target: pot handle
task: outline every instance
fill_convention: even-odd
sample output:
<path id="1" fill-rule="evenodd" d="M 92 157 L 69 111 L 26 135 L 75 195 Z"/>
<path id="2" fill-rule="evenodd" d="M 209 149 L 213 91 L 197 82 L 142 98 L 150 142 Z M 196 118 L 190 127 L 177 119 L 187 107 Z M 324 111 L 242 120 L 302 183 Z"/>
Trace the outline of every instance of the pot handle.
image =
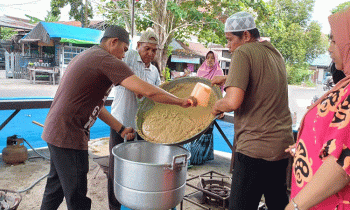
<path id="1" fill-rule="evenodd" d="M 187 161 L 187 156 L 186 154 L 183 154 L 179 155 L 173 156 L 173 160 L 171 165 L 170 165 L 169 169 L 172 170 L 178 169 L 186 165 Z"/>
<path id="2" fill-rule="evenodd" d="M 124 138 L 124 142 L 125 144 L 128 140 L 127 139 L 127 135 L 126 134 Z M 137 138 L 136 132 L 135 135 L 134 141 L 138 141 Z"/>

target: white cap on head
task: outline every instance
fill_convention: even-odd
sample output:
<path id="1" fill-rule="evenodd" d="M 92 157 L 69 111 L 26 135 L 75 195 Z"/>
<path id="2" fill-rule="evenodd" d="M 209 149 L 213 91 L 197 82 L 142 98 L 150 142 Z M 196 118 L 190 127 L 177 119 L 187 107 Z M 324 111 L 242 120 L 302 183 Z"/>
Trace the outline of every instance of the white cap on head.
<path id="1" fill-rule="evenodd" d="M 158 44 L 159 39 L 157 35 L 153 29 L 151 28 L 147 28 L 147 30 L 142 33 L 138 42 L 142 42 L 146 43 L 157 44 L 158 46 L 159 42 Z"/>
<path id="2" fill-rule="evenodd" d="M 256 28 L 256 24 L 255 23 L 254 18 L 250 13 L 246 12 L 239 12 L 234 14 L 227 19 L 225 23 L 225 32 L 237 32 L 250 30 Z"/>

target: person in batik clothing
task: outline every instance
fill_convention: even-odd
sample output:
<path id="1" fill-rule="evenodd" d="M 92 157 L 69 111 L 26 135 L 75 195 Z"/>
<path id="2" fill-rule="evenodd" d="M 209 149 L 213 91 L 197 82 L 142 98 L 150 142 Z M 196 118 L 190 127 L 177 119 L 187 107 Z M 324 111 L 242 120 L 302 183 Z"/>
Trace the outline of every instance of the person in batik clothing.
<path id="1" fill-rule="evenodd" d="M 291 197 L 290 202 L 285 209 L 288 210 L 320 209 L 325 210 L 339 210 L 350 209 L 350 185 L 349 187 L 350 162 L 350 89 L 349 85 L 350 81 L 350 7 L 328 17 L 331 29 L 330 44 L 329 51 L 336 68 L 343 71 L 346 77 L 339 81 L 331 90 L 326 93 L 311 106 L 303 118 L 297 140 L 297 143 L 286 150 L 294 155 L 294 159 L 292 171 L 292 180 Z M 295 154 L 292 152 L 295 147 Z"/>

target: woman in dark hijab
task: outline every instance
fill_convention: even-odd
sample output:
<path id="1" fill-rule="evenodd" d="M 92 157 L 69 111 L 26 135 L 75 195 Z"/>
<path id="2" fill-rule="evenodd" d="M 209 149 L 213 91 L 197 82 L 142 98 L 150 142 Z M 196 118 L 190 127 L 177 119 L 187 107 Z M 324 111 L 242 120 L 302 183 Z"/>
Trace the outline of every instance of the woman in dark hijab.
<path id="1" fill-rule="evenodd" d="M 336 63 L 332 62 L 330 68 L 330 72 L 331 72 L 334 84 L 337 84 L 338 82 L 339 81 L 345 77 L 345 75 L 343 71 L 336 69 L 335 64 Z"/>

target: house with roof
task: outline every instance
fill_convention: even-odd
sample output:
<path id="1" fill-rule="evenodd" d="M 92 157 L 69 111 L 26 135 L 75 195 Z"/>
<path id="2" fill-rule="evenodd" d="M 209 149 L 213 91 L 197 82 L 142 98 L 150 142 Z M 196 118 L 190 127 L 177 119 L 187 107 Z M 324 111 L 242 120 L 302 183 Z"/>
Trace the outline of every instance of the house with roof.
<path id="1" fill-rule="evenodd" d="M 231 54 L 229 51 L 229 49 L 222 46 L 218 44 L 209 44 L 208 48 L 212 51 L 217 54 L 219 62 L 220 62 L 220 66 L 226 76 L 228 73 L 231 60 Z"/>
<path id="2" fill-rule="evenodd" d="M 172 71 L 175 75 L 179 75 L 181 76 L 186 68 L 191 69 L 192 75 L 196 75 L 197 70 L 205 60 L 205 56 L 210 50 L 215 52 L 218 56 L 218 58 L 220 65 L 226 75 L 228 72 L 229 66 L 231 59 L 230 60 L 231 55 L 228 50 L 228 48 L 225 48 L 220 45 L 215 44 L 211 44 L 207 47 L 200 43 L 195 41 L 189 41 L 187 45 L 180 41 L 175 39 L 169 44 L 173 51 L 170 57 L 169 57 L 167 65 Z"/>
<path id="3" fill-rule="evenodd" d="M 107 26 L 106 22 L 102 20 L 90 20 L 89 25 L 87 28 L 95 29 L 99 30 L 103 30 L 104 31 Z M 69 25 L 77 27 L 82 27 L 82 23 L 79 21 L 56 21 L 58 22 L 54 22 L 57 23 L 62 24 Z"/>
<path id="4" fill-rule="evenodd" d="M 173 39 L 171 43 L 169 45 L 172 50 L 172 52 L 169 58 L 167 63 L 167 67 L 170 68 L 173 77 L 177 77 L 183 75 L 185 69 L 189 69 L 194 76 L 196 71 L 197 71 L 201 64 L 205 59 L 205 54 L 191 50 L 187 45 L 180 41 L 175 39 Z"/>
<path id="5" fill-rule="evenodd" d="M 48 67 L 59 67 L 62 77 L 65 68 L 73 57 L 87 48 L 95 44 L 99 44 L 100 37 L 102 37 L 103 30 L 106 26 L 105 21 L 91 21 L 88 28 L 81 28 L 81 22 L 77 21 L 59 21 L 57 22 L 40 22 L 35 25 L 31 25 L 31 29 L 28 28 L 25 34 L 16 41 L 20 47 L 17 51 L 21 54 L 20 63 L 21 73 L 26 71 L 22 69 L 29 63 L 33 63 L 36 65 L 44 65 Z M 230 55 L 227 48 L 217 45 L 211 45 L 209 49 L 196 41 L 191 41 L 186 44 L 180 41 L 174 39 L 170 45 L 172 48 L 172 55 L 169 57 L 167 65 L 172 71 L 182 74 L 186 68 L 195 74 L 198 69 L 203 62 L 208 51 L 212 50 L 218 54 L 221 67 L 227 75 L 230 61 Z M 130 47 L 133 48 L 136 44 L 132 42 Z"/>
<path id="6" fill-rule="evenodd" d="M 36 24 L 32 24 L 28 21 L 30 20 L 10 16 L 4 15 L 5 16 L 0 16 L 0 36 L 1 34 L 1 28 L 11 28 L 18 33 L 9 40 L 1 40 L 0 43 L 1 47 L 7 50 L 8 51 L 19 51 L 20 49 L 20 45 L 18 45 L 18 41 L 35 27 Z"/>
<path id="7" fill-rule="evenodd" d="M 103 31 L 94 29 L 78 27 L 64 24 L 49 22 L 39 22 L 34 29 L 19 41 L 23 46 L 28 44 L 29 48 L 23 47 L 22 54 L 32 57 L 33 53 L 36 55 L 37 59 L 42 61 L 44 63 L 49 63 L 51 67 L 57 66 L 60 67 L 61 73 L 61 77 L 64 73 L 65 68 L 68 64 L 76 55 L 90 47 L 94 45 L 99 44 L 101 39 L 103 35 Z M 32 43 L 36 43 L 38 47 L 34 52 L 31 50 L 30 45 Z"/>
<path id="8" fill-rule="evenodd" d="M 59 69 L 60 77 L 64 74 L 65 69 L 69 62 L 79 53 L 94 45 L 99 43 L 103 35 L 103 31 L 94 29 L 77 27 L 58 23 L 48 22 L 39 22 L 32 30 L 21 38 L 18 42 L 21 46 L 20 52 L 16 52 L 12 55 L 6 57 L 9 59 L 5 59 L 7 72 L 12 72 L 13 76 L 8 77 L 21 78 L 28 78 L 28 73 L 27 68 L 28 64 L 34 65 L 35 67 L 39 66 L 44 68 Z"/>
<path id="9" fill-rule="evenodd" d="M 320 55 L 314 60 L 310 63 L 310 70 L 314 72 L 313 73 L 311 77 L 311 80 L 316 84 L 321 84 L 326 75 L 326 73 L 330 71 L 330 68 L 329 68 L 332 61 L 332 60 L 328 52 L 325 53 Z"/>
<path id="10" fill-rule="evenodd" d="M 23 31 L 28 32 L 34 28 L 35 26 L 35 24 L 31 24 L 29 20 L 15 17 L 4 15 L 5 16 L 0 16 L 0 27 L 4 27 L 16 29 L 16 31 Z"/>

